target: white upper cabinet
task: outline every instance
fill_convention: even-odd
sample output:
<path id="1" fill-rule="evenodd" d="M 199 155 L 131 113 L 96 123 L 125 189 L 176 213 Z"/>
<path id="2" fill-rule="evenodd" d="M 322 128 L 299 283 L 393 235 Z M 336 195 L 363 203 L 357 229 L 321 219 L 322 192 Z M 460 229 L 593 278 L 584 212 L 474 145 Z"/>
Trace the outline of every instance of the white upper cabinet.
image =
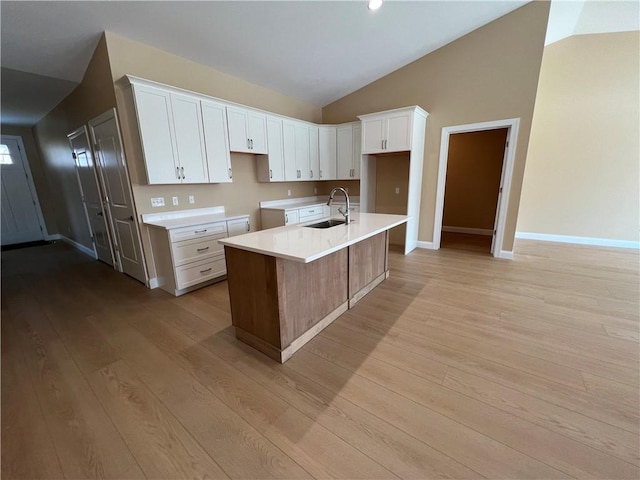
<path id="1" fill-rule="evenodd" d="M 309 124 L 292 120 L 283 120 L 283 144 L 285 171 L 285 181 L 311 180 L 317 179 L 319 167 L 318 152 L 318 134 L 317 127 L 310 127 Z"/>
<path id="2" fill-rule="evenodd" d="M 180 171 L 179 175 L 182 183 L 208 183 L 209 179 L 205 149 L 200 100 L 194 97 L 171 93 L 171 99 L 177 156 Z"/>
<path id="3" fill-rule="evenodd" d="M 320 168 L 319 157 L 319 127 L 314 125 L 308 126 L 309 136 L 309 158 L 310 180 L 318 180 L 320 177 L 319 172 Z"/>
<path id="4" fill-rule="evenodd" d="M 144 85 L 133 85 L 134 100 L 140 133 L 148 184 L 207 183 L 209 179 L 202 124 L 200 100 L 196 97 L 175 93 Z"/>
<path id="5" fill-rule="evenodd" d="M 337 174 L 336 170 L 337 166 L 337 126 L 319 126 L 319 180 L 333 180 L 337 178 Z"/>
<path id="6" fill-rule="evenodd" d="M 272 116 L 267 116 L 267 133 L 268 155 L 259 155 L 258 160 L 257 171 L 258 181 L 263 182 L 281 182 L 285 180 L 284 152 L 283 139 L 283 119 Z"/>
<path id="7" fill-rule="evenodd" d="M 403 151 L 407 151 L 411 149 L 411 140 L 413 111 L 410 109 L 399 109 L 379 114 L 364 115 L 359 117 L 362 121 L 362 153 L 367 154 L 386 153 Z"/>
<path id="8" fill-rule="evenodd" d="M 354 123 L 337 126 L 337 179 L 360 179 L 360 161 L 361 153 L 360 149 L 361 139 L 361 128 L 359 123 Z"/>
<path id="9" fill-rule="evenodd" d="M 159 89 L 143 86 L 133 85 L 134 100 L 147 176 L 148 184 L 158 184 L 181 183 L 177 158 L 175 143 L 170 93 Z"/>
<path id="10" fill-rule="evenodd" d="M 206 154 L 210 183 L 227 183 L 232 182 L 232 171 L 230 153 L 227 134 L 227 121 L 225 105 L 217 102 L 203 100 L 201 103 L 202 115 Z"/>
<path id="11" fill-rule="evenodd" d="M 227 106 L 227 111 L 228 131 L 230 150 L 234 152 L 241 152 L 259 154 L 268 154 L 267 142 L 266 115 L 256 111 L 235 107 Z"/>

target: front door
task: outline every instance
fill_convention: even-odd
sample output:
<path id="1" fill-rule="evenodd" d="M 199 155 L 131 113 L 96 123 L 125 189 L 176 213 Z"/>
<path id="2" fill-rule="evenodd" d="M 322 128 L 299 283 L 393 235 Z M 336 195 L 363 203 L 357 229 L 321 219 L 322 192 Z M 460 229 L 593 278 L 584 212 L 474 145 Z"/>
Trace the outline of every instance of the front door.
<path id="1" fill-rule="evenodd" d="M 24 151 L 20 146 L 19 137 L 2 136 L 0 146 L 1 207 L 1 245 L 6 245 L 43 240 L 44 236 L 40 218 L 38 214 L 37 197 Z"/>
<path id="2" fill-rule="evenodd" d="M 114 109 L 88 122 L 94 144 L 99 176 L 105 193 L 105 200 L 108 208 L 115 244 L 115 254 L 119 270 L 146 284 L 146 275 L 145 264 L 141 246 L 139 228 L 131 193 L 125 159 Z"/>
<path id="3" fill-rule="evenodd" d="M 72 150 L 83 203 L 90 227 L 98 259 L 113 266 L 113 257 L 107 219 L 103 208 L 92 151 L 89 142 L 86 128 L 82 127 L 68 135 L 69 140 Z"/>

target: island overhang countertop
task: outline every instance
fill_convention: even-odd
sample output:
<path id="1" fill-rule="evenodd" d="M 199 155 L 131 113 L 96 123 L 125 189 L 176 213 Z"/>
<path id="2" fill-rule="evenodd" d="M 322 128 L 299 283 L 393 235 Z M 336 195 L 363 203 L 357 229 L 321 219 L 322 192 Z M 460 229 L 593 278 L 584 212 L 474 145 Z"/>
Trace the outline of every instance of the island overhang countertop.
<path id="1" fill-rule="evenodd" d="M 261 254 L 290 260 L 303 263 L 309 263 L 344 248 L 354 244 L 406 222 L 410 218 L 404 215 L 365 213 L 351 215 L 351 223 L 347 225 L 339 225 L 329 228 L 313 228 L 300 224 L 263 230 L 234 237 L 218 240 L 223 245 Z M 331 217 L 335 219 L 344 219 L 341 217 Z M 318 223 L 317 219 L 309 224 Z"/>

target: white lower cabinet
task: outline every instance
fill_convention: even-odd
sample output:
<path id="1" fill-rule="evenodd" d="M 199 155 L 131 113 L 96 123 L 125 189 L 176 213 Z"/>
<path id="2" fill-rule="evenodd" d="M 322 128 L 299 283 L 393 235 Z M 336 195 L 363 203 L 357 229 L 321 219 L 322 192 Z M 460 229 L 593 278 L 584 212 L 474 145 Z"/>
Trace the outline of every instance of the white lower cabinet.
<path id="1" fill-rule="evenodd" d="M 226 266 L 224 248 L 217 240 L 250 232 L 249 216 L 229 220 L 170 229 L 149 227 L 149 232 L 156 270 L 157 286 L 173 295 L 178 296 L 205 285 L 210 282 L 226 275 Z"/>
<path id="2" fill-rule="evenodd" d="M 331 216 L 331 208 L 325 204 L 317 204 L 303 207 L 298 207 L 286 209 L 280 208 L 262 208 L 261 212 L 262 230 L 266 229 L 290 225 L 294 225 L 300 223 L 306 223 Z"/>

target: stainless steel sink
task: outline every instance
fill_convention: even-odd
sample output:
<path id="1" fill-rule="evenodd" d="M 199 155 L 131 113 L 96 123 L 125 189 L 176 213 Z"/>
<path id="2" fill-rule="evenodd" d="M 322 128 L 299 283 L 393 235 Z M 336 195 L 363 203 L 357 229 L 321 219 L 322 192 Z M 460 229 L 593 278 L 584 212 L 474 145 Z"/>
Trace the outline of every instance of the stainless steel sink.
<path id="1" fill-rule="evenodd" d="M 306 227 L 315 228 L 319 228 L 324 229 L 333 227 L 338 225 L 342 225 L 345 224 L 345 220 L 340 220 L 330 219 L 318 223 L 307 225 L 304 226 Z"/>

